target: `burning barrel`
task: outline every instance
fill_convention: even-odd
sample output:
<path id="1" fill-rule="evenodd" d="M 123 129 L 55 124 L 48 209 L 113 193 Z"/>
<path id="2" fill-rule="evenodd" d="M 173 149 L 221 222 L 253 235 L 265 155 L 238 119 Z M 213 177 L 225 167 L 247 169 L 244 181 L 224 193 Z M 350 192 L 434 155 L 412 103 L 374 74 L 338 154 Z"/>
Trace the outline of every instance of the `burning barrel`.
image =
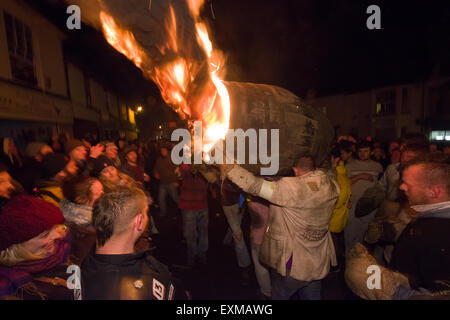
<path id="1" fill-rule="evenodd" d="M 231 107 L 230 118 L 230 129 L 241 129 L 245 131 L 249 129 L 269 129 L 279 129 L 279 168 L 278 175 L 287 174 L 291 169 L 296 158 L 301 155 L 310 154 L 314 156 L 318 165 L 322 164 L 328 156 L 334 134 L 331 125 L 325 115 L 319 110 L 305 103 L 298 97 L 286 89 L 271 85 L 235 82 L 224 82 L 229 94 Z M 262 164 L 250 165 L 246 164 L 245 167 L 257 175 Z M 268 150 L 271 150 L 270 143 L 271 139 L 268 139 Z"/>

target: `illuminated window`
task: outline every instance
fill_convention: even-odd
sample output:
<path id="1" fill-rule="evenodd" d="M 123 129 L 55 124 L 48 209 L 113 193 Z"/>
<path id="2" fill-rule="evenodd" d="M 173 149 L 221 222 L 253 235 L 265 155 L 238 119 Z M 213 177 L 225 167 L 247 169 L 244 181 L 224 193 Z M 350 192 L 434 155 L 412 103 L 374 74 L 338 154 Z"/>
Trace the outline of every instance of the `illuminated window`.
<path id="1" fill-rule="evenodd" d="M 446 140 L 446 141 L 450 141 L 450 130 L 444 131 L 446 130 L 437 130 L 431 132 L 430 137 L 431 140 L 441 141 Z"/>
<path id="2" fill-rule="evenodd" d="M 376 94 L 376 114 L 379 115 L 388 115 L 395 114 L 396 112 L 396 97 L 395 90 L 391 90 L 387 91 L 383 91 Z"/>

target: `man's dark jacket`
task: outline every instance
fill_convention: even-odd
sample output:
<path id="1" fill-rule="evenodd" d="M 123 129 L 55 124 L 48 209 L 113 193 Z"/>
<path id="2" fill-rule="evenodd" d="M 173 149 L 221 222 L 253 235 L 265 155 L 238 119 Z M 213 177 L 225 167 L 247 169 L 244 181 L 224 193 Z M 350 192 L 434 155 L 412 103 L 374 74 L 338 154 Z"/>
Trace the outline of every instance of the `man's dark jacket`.
<path id="1" fill-rule="evenodd" d="M 410 283 L 413 288 L 425 288 L 431 291 L 450 290 L 450 208 L 438 210 L 431 212 L 423 213 L 413 222 L 408 225 L 402 233 L 394 249 L 390 263 L 392 268 L 408 276 Z"/>
<path id="2" fill-rule="evenodd" d="M 81 266 L 81 272 L 82 296 L 83 300 L 180 300 L 187 299 L 186 293 L 177 279 L 173 278 L 167 267 L 158 261 L 151 255 L 149 251 L 143 251 L 136 254 L 116 255 L 105 255 L 95 254 L 95 245 L 84 260 Z"/>

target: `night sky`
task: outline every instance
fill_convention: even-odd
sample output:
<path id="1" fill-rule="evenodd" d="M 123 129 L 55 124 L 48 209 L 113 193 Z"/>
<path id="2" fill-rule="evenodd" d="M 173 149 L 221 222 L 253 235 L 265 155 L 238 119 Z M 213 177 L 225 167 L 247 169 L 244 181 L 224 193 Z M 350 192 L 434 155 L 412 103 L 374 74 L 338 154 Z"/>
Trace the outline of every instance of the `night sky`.
<path id="1" fill-rule="evenodd" d="M 301 97 L 305 97 L 309 89 L 314 89 L 317 95 L 356 91 L 386 85 L 409 82 L 429 77 L 435 66 L 439 63 L 442 74 L 450 74 L 449 60 L 450 54 L 450 1 L 405 1 L 401 0 L 375 1 L 353 0 L 206 0 L 202 16 L 206 19 L 211 30 L 211 37 L 216 46 L 228 56 L 226 80 L 245 81 L 277 85 L 290 90 Z M 142 99 L 149 94 L 158 95 L 158 90 L 151 82 L 143 79 L 139 70 L 132 63 L 109 47 L 100 33 L 83 24 L 82 31 L 71 31 L 65 45 L 66 51 L 72 60 L 77 60 L 91 69 L 93 74 L 107 82 L 113 88 L 137 100 Z M 31 0 L 28 2 L 43 12 L 64 30 L 67 16 L 65 12 L 66 4 L 58 0 Z M 381 7 L 381 30 L 369 30 L 366 26 L 367 15 L 366 10 L 371 3 Z"/>

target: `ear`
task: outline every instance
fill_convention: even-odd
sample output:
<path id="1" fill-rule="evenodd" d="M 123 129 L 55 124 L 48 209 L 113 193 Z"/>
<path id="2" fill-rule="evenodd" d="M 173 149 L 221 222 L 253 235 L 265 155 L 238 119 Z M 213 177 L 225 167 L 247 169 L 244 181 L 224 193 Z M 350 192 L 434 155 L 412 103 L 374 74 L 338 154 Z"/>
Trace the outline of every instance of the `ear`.
<path id="1" fill-rule="evenodd" d="M 144 222 L 145 220 L 143 214 L 138 214 L 135 218 L 135 227 L 138 232 L 143 231 L 145 227 Z"/>

